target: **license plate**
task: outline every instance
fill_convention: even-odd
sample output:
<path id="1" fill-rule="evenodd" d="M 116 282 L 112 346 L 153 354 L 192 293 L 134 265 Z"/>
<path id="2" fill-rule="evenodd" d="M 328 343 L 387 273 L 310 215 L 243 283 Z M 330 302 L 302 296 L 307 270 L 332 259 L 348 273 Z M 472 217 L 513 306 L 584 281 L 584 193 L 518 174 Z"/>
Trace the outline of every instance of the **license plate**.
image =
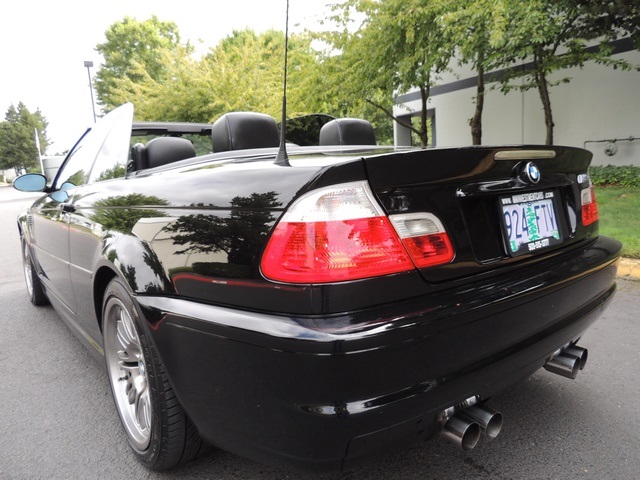
<path id="1" fill-rule="evenodd" d="M 513 256 L 522 255 L 562 243 L 555 202 L 555 192 L 548 191 L 546 192 L 538 192 L 515 194 L 500 198 L 500 202 L 502 213 L 501 223 L 509 254 Z"/>

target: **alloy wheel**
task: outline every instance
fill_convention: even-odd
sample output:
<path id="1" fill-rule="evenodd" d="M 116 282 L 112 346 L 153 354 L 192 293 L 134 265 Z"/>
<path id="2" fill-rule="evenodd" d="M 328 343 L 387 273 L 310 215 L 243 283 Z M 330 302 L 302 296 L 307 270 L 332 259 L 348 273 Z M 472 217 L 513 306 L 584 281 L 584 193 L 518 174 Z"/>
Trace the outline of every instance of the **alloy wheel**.
<path id="1" fill-rule="evenodd" d="M 108 374 L 110 378 L 115 401 L 126 432 L 133 447 L 141 452 L 147 449 L 151 438 L 152 416 L 152 411 L 146 362 L 141 341 L 130 313 L 122 302 L 117 297 L 111 297 L 107 302 L 104 321 L 105 329 L 105 352 Z"/>

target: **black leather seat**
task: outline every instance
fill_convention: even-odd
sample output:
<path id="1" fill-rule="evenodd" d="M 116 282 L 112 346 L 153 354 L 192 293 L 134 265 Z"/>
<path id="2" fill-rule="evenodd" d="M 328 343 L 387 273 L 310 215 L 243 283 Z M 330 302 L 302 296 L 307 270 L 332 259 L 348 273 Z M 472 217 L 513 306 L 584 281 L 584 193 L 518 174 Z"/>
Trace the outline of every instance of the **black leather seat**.
<path id="1" fill-rule="evenodd" d="M 335 119 L 325 124 L 320 131 L 319 144 L 324 146 L 337 145 L 376 145 L 377 143 L 373 127 L 370 122 L 361 119 L 351 118 Z"/>
<path id="2" fill-rule="evenodd" d="M 265 114 L 250 112 L 232 112 L 222 116 L 212 125 L 212 146 L 214 152 L 219 152 L 235 150 L 278 147 L 280 142 L 278 127 L 275 119 Z"/>
<path id="3" fill-rule="evenodd" d="M 146 150 L 144 144 L 140 143 L 137 143 L 131 147 L 131 161 L 128 166 L 128 170 L 133 171 L 138 171 L 147 168 L 147 163 Z"/>
<path id="4" fill-rule="evenodd" d="M 190 140 L 179 137 L 157 137 L 148 141 L 145 146 L 146 160 L 147 163 L 146 168 L 152 168 L 164 165 L 184 159 L 191 158 L 196 156 L 196 151 L 194 146 Z"/>

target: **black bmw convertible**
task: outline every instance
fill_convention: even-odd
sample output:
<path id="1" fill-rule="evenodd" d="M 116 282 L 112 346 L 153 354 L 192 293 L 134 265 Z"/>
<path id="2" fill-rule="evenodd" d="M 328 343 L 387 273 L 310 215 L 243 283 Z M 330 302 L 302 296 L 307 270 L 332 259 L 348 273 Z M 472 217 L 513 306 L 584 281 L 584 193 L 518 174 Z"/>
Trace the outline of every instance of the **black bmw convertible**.
<path id="1" fill-rule="evenodd" d="M 159 123 L 148 129 L 154 138 L 132 136 L 133 107 L 127 103 L 101 119 L 70 151 L 51 185 L 42 174 L 26 174 L 13 183 L 22 191 L 43 191 L 43 196 L 18 218 L 26 282 L 32 304 L 50 303 L 90 351 L 106 365 L 117 410 L 135 455 L 151 469 L 165 469 L 195 457 L 206 443 L 266 463 L 307 471 L 334 471 L 351 468 L 403 445 L 440 434 L 467 450 L 499 433 L 503 417 L 489 406 L 491 397 L 542 367 L 573 379 L 587 362 L 587 349 L 577 342 L 613 298 L 620 242 L 598 235 L 598 208 L 588 173 L 591 153 L 573 147 L 511 146 L 428 149 L 378 146 L 370 123 L 356 119 L 325 119 L 312 146 L 289 144 L 286 161 L 276 161 L 280 137 L 278 123 L 266 114 L 233 112 L 195 131 L 206 144 L 204 153 L 184 132 Z"/>

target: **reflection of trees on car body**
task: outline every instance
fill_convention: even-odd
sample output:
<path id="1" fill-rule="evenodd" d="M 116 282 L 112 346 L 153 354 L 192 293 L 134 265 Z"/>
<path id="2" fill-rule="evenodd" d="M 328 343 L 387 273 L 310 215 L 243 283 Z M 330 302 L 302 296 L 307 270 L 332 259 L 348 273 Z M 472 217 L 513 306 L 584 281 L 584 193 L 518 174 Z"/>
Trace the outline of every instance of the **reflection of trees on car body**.
<path id="1" fill-rule="evenodd" d="M 254 264 L 256 252 L 261 251 L 261 247 L 264 243 L 274 218 L 270 210 L 282 206 L 276 199 L 277 192 L 267 192 L 265 193 L 255 193 L 247 197 L 237 196 L 231 200 L 231 214 L 227 218 L 217 215 L 212 215 L 210 211 L 180 217 L 174 222 L 164 228 L 166 232 L 173 234 L 173 242 L 177 245 L 187 246 L 175 254 L 204 253 L 211 253 L 224 252 L 227 256 L 228 263 L 240 266 L 249 266 Z"/>
<path id="2" fill-rule="evenodd" d="M 167 201 L 155 196 L 150 196 L 135 193 L 122 196 L 114 196 L 101 200 L 95 202 L 96 211 L 91 217 L 92 220 L 101 225 L 106 230 L 113 230 L 123 232 L 130 232 L 134 226 L 141 218 L 156 217 L 160 217 L 165 215 L 162 211 L 155 208 L 148 208 L 157 206 L 159 207 L 168 205 Z"/>

